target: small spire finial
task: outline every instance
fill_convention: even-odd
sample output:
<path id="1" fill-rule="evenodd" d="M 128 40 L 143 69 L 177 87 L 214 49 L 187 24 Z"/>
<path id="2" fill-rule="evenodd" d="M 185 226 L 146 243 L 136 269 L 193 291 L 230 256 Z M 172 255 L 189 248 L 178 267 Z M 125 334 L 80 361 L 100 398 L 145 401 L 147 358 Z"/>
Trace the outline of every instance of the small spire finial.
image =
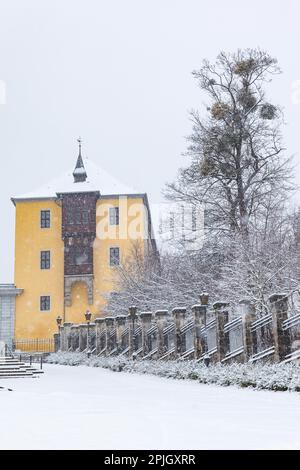
<path id="1" fill-rule="evenodd" d="M 82 158 L 81 150 L 82 148 L 82 139 L 80 136 L 77 140 L 79 147 L 79 153 L 76 166 L 74 172 L 73 171 L 74 181 L 75 183 L 79 182 L 83 182 L 86 181 L 87 175 L 84 166 Z"/>
<path id="2" fill-rule="evenodd" d="M 79 145 L 79 155 L 81 155 L 82 141 L 82 139 L 79 135 L 79 139 L 78 137 L 77 141 Z"/>

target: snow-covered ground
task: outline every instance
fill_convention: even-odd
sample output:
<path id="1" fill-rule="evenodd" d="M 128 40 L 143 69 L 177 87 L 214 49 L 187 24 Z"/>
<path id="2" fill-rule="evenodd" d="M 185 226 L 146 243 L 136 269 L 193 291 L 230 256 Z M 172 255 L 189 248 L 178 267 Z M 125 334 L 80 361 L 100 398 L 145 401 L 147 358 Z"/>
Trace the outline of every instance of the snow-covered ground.
<path id="1" fill-rule="evenodd" d="M 13 388 L 13 392 L 0 391 L 0 449 L 262 449 L 300 449 L 300 395 L 296 393 L 259 391 L 203 385 L 193 381 L 178 381 L 151 376 L 113 372 L 99 368 L 45 365 L 45 374 L 37 379 L 2 380 L 0 385 Z"/>

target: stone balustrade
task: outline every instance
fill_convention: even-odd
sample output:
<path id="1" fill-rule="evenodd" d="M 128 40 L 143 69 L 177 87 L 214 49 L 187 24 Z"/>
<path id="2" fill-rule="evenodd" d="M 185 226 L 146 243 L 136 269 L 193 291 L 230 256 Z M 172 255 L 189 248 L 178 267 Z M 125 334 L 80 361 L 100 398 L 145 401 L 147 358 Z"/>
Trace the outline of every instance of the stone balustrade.
<path id="1" fill-rule="evenodd" d="M 88 351 L 97 356 L 108 356 L 118 355 L 136 358 L 159 359 L 171 359 L 175 358 L 192 359 L 199 361 L 228 363 L 233 362 L 255 362 L 259 360 L 278 362 L 300 357 L 300 350 L 291 349 L 291 336 L 294 344 L 300 344 L 300 314 L 296 315 L 291 319 L 288 309 L 288 300 L 285 294 L 274 294 L 269 299 L 269 312 L 262 316 L 257 317 L 253 306 L 247 299 L 240 302 L 238 314 L 229 319 L 229 304 L 222 302 L 217 302 L 211 305 L 196 304 L 189 309 L 185 308 L 174 308 L 171 314 L 166 310 L 158 310 L 154 312 L 138 312 L 136 307 L 129 307 L 129 315 L 122 315 L 97 318 L 94 323 L 74 325 L 65 322 L 60 328 L 55 337 L 56 350 L 69 351 Z"/>

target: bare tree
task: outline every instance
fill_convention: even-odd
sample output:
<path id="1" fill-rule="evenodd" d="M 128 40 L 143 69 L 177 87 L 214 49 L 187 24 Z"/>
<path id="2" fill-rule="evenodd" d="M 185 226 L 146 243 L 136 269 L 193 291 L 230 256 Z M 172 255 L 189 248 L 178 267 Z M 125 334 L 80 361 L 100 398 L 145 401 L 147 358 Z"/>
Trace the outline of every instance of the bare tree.
<path id="1" fill-rule="evenodd" d="M 248 49 L 232 54 L 220 53 L 214 65 L 205 60 L 200 70 L 193 72 L 200 88 L 208 95 L 210 102 L 207 112 L 207 116 L 203 118 L 198 111 L 192 111 L 193 132 L 188 139 L 189 143 L 187 154 L 191 159 L 191 165 L 181 170 L 177 182 L 168 185 L 166 193 L 169 198 L 204 204 L 206 209 L 206 227 L 214 230 L 236 232 L 247 235 L 254 218 L 263 211 L 266 199 L 273 198 L 273 204 L 280 202 L 290 187 L 289 181 L 291 172 L 281 141 L 280 126 L 283 120 L 280 109 L 266 100 L 264 87 L 279 70 L 276 60 L 264 52 L 257 49 Z"/>
<path id="2" fill-rule="evenodd" d="M 158 309 L 164 308 L 168 309 L 179 306 L 188 306 L 193 304 L 198 301 L 198 297 L 208 282 L 209 275 L 206 281 L 204 275 L 200 276 L 201 266 L 196 257 L 184 252 L 170 253 L 162 254 L 159 260 L 154 256 L 145 254 L 133 246 L 131 253 L 117 271 L 116 286 L 116 292 L 112 295 L 108 295 L 107 313 L 112 314 L 126 313 L 128 306 L 134 304 L 141 310 L 149 310 L 154 311 Z"/>
<path id="3" fill-rule="evenodd" d="M 159 265 L 155 259 L 147 256 L 134 247 L 131 254 L 117 271 L 117 292 L 108 298 L 107 313 L 112 314 L 126 313 L 129 306 L 133 304 L 140 310 L 154 310 L 164 308 L 168 309 L 178 306 L 190 306 L 199 300 L 199 294 L 203 291 L 209 291 L 211 302 L 222 300 L 230 302 L 233 312 L 239 312 L 239 300 L 246 298 L 254 304 L 259 315 L 268 312 L 268 297 L 275 292 L 284 292 L 288 294 L 299 290 L 300 270 L 300 252 L 299 247 L 300 233 L 299 212 L 288 214 L 278 210 L 274 212 L 272 204 L 268 216 L 250 231 L 246 239 L 238 234 L 230 239 L 229 237 L 209 238 L 203 248 L 196 253 L 183 251 L 164 253 L 161 257 Z"/>
<path id="4" fill-rule="evenodd" d="M 265 89 L 267 84 L 279 71 L 276 60 L 264 52 L 256 49 L 242 51 L 232 54 L 221 53 L 214 64 L 204 61 L 203 66 L 193 73 L 200 87 L 209 97 L 210 103 L 204 118 L 196 111 L 192 111 L 193 132 L 189 139 L 188 155 L 191 159 L 190 165 L 180 171 L 177 181 L 167 186 L 166 195 L 171 199 L 205 206 L 206 240 L 202 248 L 192 252 L 184 247 L 180 250 L 163 254 L 159 264 L 133 247 L 132 253 L 118 272 L 118 294 L 109 298 L 108 309 L 111 313 L 124 312 L 132 302 L 141 310 L 153 310 L 181 305 L 191 305 L 198 300 L 199 293 L 204 290 L 210 293 L 211 300 L 226 300 L 238 308 L 239 300 L 246 297 L 255 304 L 258 313 L 265 313 L 268 307 L 267 297 L 274 291 L 292 292 L 298 289 L 300 277 L 300 213 L 288 214 L 284 202 L 292 186 L 290 165 L 281 141 L 282 112 L 279 108 L 266 100 Z"/>

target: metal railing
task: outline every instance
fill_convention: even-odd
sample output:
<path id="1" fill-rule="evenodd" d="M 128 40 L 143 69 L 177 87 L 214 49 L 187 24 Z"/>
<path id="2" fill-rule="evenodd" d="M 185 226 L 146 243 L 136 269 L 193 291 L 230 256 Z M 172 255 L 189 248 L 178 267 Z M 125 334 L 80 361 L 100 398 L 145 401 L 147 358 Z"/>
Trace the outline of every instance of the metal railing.
<path id="1" fill-rule="evenodd" d="M 31 367 L 33 363 L 38 364 L 39 364 L 41 371 L 43 368 L 44 358 L 44 354 L 46 353 L 39 353 L 29 354 L 25 353 L 17 354 L 16 353 L 12 356 L 18 359 L 21 362 L 29 364 Z"/>
<path id="2" fill-rule="evenodd" d="M 55 351 L 55 346 L 54 339 L 52 338 L 47 338 L 45 339 L 27 339 L 15 340 L 13 343 L 13 351 L 27 352 L 50 353 Z"/>
<path id="3" fill-rule="evenodd" d="M 226 345 L 225 358 L 233 357 L 240 354 L 244 352 L 244 342 L 242 324 L 242 317 L 237 317 L 225 324 L 224 329 L 224 333 L 226 336 Z"/>

